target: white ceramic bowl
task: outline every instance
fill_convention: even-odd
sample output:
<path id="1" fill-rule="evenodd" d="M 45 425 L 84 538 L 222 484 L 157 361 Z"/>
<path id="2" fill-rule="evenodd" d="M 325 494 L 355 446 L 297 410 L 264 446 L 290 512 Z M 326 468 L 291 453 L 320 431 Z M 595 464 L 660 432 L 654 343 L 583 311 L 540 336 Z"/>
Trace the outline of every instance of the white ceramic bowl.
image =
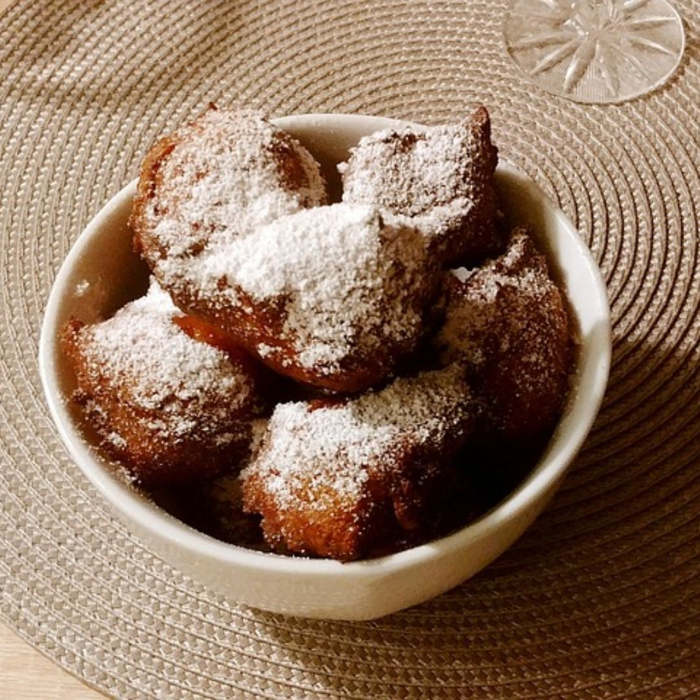
<path id="1" fill-rule="evenodd" d="M 48 405 L 61 437 L 76 463 L 133 532 L 175 567 L 232 600 L 276 612 L 309 617 L 343 619 L 371 619 L 420 603 L 462 582 L 501 554 L 528 526 L 548 502 L 591 427 L 604 393 L 610 361 L 609 312 L 605 287 L 595 263 L 570 222 L 533 183 L 505 163 L 498 168 L 497 181 L 506 213 L 516 223 L 530 223 L 564 286 L 580 328 L 581 342 L 575 385 L 556 433 L 532 473 L 506 500 L 473 523 L 442 539 L 385 557 L 350 563 L 289 557 L 252 551 L 213 539 L 183 524 L 128 487 L 108 468 L 89 437 L 80 432 L 77 415 L 66 400 L 74 381 L 57 343 L 60 328 L 72 314 L 89 321 L 110 313 L 145 289 L 146 269 L 132 252 L 127 220 L 136 183 L 132 182 L 110 200 L 83 231 L 59 271 L 49 298 L 41 333 L 39 367 Z M 298 115 L 275 120 L 307 146 L 321 162 L 333 188 L 340 188 L 334 167 L 361 136 L 400 123 L 389 119 L 356 115 Z"/>

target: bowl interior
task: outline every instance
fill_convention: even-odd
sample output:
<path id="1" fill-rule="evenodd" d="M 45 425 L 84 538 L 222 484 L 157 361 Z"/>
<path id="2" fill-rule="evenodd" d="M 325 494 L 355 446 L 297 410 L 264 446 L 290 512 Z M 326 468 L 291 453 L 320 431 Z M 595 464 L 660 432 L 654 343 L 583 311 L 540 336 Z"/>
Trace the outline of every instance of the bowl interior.
<path id="1" fill-rule="evenodd" d="M 128 219 L 136 182 L 131 182 L 98 213 L 75 243 L 57 276 L 48 303 L 40 340 L 40 371 L 50 409 L 63 440 L 76 462 L 112 505 L 146 530 L 154 530 L 177 546 L 227 561 L 270 570 L 303 570 L 308 574 L 319 572 L 349 576 L 375 567 L 385 572 L 431 558 L 438 550 L 457 547 L 528 508 L 542 491 L 551 487 L 560 479 L 591 426 L 603 395 L 610 361 L 609 313 L 604 284 L 589 252 L 568 220 L 530 180 L 507 164 L 501 164 L 496 177 L 506 215 L 512 223 L 530 223 L 541 247 L 546 251 L 555 273 L 567 294 L 579 330 L 581 345 L 572 389 L 565 412 L 549 444 L 532 473 L 506 500 L 482 517 L 453 534 L 436 541 L 381 558 L 343 565 L 329 560 L 310 560 L 257 552 L 221 542 L 188 527 L 159 508 L 119 477 L 96 448 L 96 437 L 83 429 L 79 415 L 66 399 L 74 387 L 73 375 L 57 343 L 61 328 L 72 315 L 89 322 L 108 316 L 127 301 L 141 295 L 147 287 L 147 268 L 132 251 Z M 305 144 L 321 163 L 335 199 L 339 199 L 340 183 L 334 165 L 346 158 L 348 150 L 364 134 L 403 123 L 388 119 L 355 115 L 300 115 L 275 120 Z"/>

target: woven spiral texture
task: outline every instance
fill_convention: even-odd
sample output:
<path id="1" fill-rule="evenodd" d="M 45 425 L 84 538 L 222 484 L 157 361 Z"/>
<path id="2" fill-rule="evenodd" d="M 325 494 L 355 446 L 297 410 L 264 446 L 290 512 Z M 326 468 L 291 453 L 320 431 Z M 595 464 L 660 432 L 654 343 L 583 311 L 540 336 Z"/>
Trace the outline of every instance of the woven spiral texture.
<path id="1" fill-rule="evenodd" d="M 700 1 L 676 2 L 685 22 L 689 45 L 679 70 L 666 86 L 645 98 L 617 106 L 578 105 L 549 95 L 528 83 L 504 51 L 501 28 L 508 3 L 498 0 L 224 2 L 21 0 L 0 15 L 0 304 L 2 314 L 0 372 L 0 617 L 54 661 L 106 693 L 120 697 L 420 698 L 433 697 L 678 697 L 700 692 L 700 253 L 698 249 L 700 73 L 697 27 Z M 507 553 L 466 584 L 422 606 L 370 623 L 307 621 L 260 612 L 220 599 L 155 557 L 115 519 L 62 448 L 42 398 L 36 362 L 40 320 L 53 279 L 75 238 L 106 200 L 136 175 L 140 160 L 156 138 L 201 112 L 208 102 L 259 105 L 274 116 L 306 112 L 355 112 L 434 122 L 457 119 L 473 101 L 489 106 L 500 153 L 541 185 L 575 223 L 604 273 L 612 306 L 615 354 L 608 393 L 593 432 L 550 507 Z"/>

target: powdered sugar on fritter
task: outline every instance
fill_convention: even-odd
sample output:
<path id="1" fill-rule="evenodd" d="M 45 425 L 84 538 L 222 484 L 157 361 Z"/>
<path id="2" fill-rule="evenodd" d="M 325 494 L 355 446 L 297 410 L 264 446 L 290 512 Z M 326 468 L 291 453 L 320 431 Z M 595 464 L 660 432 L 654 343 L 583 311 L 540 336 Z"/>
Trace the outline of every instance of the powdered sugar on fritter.
<path id="1" fill-rule="evenodd" d="M 467 125 L 457 124 L 426 127 L 411 126 L 400 129 L 383 130 L 361 138 L 357 146 L 352 149 L 350 162 L 339 164 L 338 169 L 344 176 L 343 201 L 371 202 L 402 214 L 414 216 L 426 213 L 438 204 L 444 204 L 461 197 L 468 201 L 473 199 L 478 181 L 470 177 L 477 143 Z"/>
<path id="2" fill-rule="evenodd" d="M 412 343 L 420 334 L 425 303 L 434 286 L 435 272 L 419 236 L 410 229 L 386 227 L 375 208 L 363 205 L 337 204 L 298 212 L 257 229 L 250 235 L 214 247 L 206 253 L 186 261 L 164 261 L 158 269 L 174 276 L 185 267 L 183 275 L 205 295 L 234 305 L 239 303 L 236 290 L 241 290 L 256 303 L 282 303 L 285 322 L 279 340 L 292 340 L 300 365 L 334 371 L 351 352 L 370 355 L 386 343 Z M 261 356 L 268 356 L 275 348 L 263 343 L 259 347 Z"/>
<path id="3" fill-rule="evenodd" d="M 347 163 L 342 163 L 337 167 L 343 178 L 343 201 L 370 203 L 408 220 L 426 235 L 432 237 L 459 230 L 486 190 L 491 187 L 491 179 L 496 163 L 496 149 L 490 144 L 490 130 L 487 111 L 482 108 L 459 124 L 431 126 L 408 126 L 403 128 L 383 130 L 362 138 L 353 149 Z"/>
<path id="4" fill-rule="evenodd" d="M 536 249 L 525 229 L 516 229 L 513 233 L 505 253 L 476 269 L 458 268 L 447 273 L 457 279 L 447 286 L 453 288 L 452 298 L 447 307 L 446 319 L 435 340 L 445 362 L 460 360 L 475 368 L 481 367 L 496 351 L 505 352 L 511 342 L 519 338 L 531 338 L 532 343 L 543 342 L 530 327 L 534 322 L 549 324 L 551 318 L 557 318 L 551 310 L 552 304 L 559 307 L 559 290 L 550 278 L 544 258 Z M 543 360 L 541 371 L 547 373 L 551 369 Z M 539 353 L 529 353 L 534 359 Z"/>
<path id="5" fill-rule="evenodd" d="M 157 175 L 153 180 L 154 194 L 146 201 L 142 224 L 146 237 L 152 237 L 160 250 L 169 257 L 196 253 L 208 245 L 249 233 L 254 227 L 303 208 L 323 204 L 326 200 L 325 185 L 317 163 L 304 147 L 289 135 L 273 126 L 259 113 L 251 110 L 229 111 L 212 109 L 190 125 L 184 127 L 172 137 L 173 149 L 161 158 Z"/>
<path id="6" fill-rule="evenodd" d="M 172 321 L 173 317 L 181 314 L 164 291 L 153 280 L 147 295 L 128 304 L 106 321 L 80 329 L 80 345 L 86 361 L 87 370 L 95 379 L 109 382 L 120 396 L 137 410 L 158 411 L 157 418 L 149 418 L 149 430 L 176 439 L 199 429 L 218 433 L 219 426 L 229 423 L 232 414 L 249 401 L 253 389 L 250 377 L 221 350 L 191 338 Z"/>
<path id="7" fill-rule="evenodd" d="M 391 452 L 404 444 L 440 446 L 447 438 L 465 430 L 472 410 L 470 393 L 459 368 L 454 366 L 443 370 L 423 373 L 413 378 L 400 378 L 384 389 L 338 405 L 316 408 L 304 402 L 281 404 L 276 407 L 258 453 L 242 474 L 243 482 L 254 476 L 281 510 L 298 505 L 297 499 L 302 499 L 306 507 L 326 508 L 331 503 L 353 505 L 362 495 L 371 470 L 391 468 Z"/>

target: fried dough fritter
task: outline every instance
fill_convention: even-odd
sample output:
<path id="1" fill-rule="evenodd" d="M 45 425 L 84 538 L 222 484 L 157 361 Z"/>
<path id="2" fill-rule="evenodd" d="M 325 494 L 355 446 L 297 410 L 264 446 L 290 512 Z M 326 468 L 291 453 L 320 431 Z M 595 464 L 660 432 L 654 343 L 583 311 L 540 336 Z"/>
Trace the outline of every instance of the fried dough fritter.
<path id="1" fill-rule="evenodd" d="M 250 418 L 260 411 L 253 360 L 242 350 L 200 321 L 183 316 L 153 280 L 147 296 L 126 305 L 108 320 L 88 326 L 74 319 L 63 329 L 62 346 L 75 372 L 78 387 L 73 398 L 81 405 L 108 452 L 121 461 L 141 484 L 150 487 L 180 483 L 209 477 L 233 466 L 247 453 L 250 440 Z"/>
<path id="2" fill-rule="evenodd" d="M 494 224 L 497 206 L 493 177 L 497 161 L 497 149 L 491 144 L 489 115 L 485 107 L 479 107 L 467 118 L 457 124 L 422 127 L 412 126 L 381 131 L 362 138 L 352 150 L 348 161 L 337 166 L 343 178 L 343 201 L 371 204 L 394 215 L 399 222 L 413 226 L 422 232 L 433 251 L 447 264 L 454 264 L 499 252 L 502 247 L 502 238 Z"/>
<path id="3" fill-rule="evenodd" d="M 358 205 L 338 204 L 304 211 L 280 219 L 229 245 L 221 256 L 211 259 L 202 274 L 208 293 L 193 304 L 193 310 L 238 339 L 273 370 L 309 385 L 340 392 L 356 392 L 375 384 L 388 375 L 399 359 L 414 350 L 424 331 L 424 318 L 438 290 L 440 275 L 434 260 L 426 253 L 421 237 L 413 230 L 386 226 L 374 208 Z M 225 277 L 226 285 L 214 282 Z"/>
<path id="4" fill-rule="evenodd" d="M 262 113 L 252 110 L 220 110 L 213 106 L 193 122 L 162 138 L 150 149 L 143 162 L 130 220 L 134 235 L 134 245 L 166 290 L 173 294 L 173 276 L 178 260 L 189 259 L 206 253 L 216 246 L 246 235 L 255 227 L 296 211 L 326 203 L 327 195 L 319 164 L 297 140 L 271 124 Z"/>
<path id="5" fill-rule="evenodd" d="M 514 440 L 528 440 L 551 428 L 559 417 L 568 387 L 568 377 L 572 361 L 571 330 L 563 295 L 549 276 L 546 259 L 536 248 L 525 228 L 516 228 L 511 235 L 504 254 L 473 270 L 460 269 L 446 274 L 447 309 L 445 322 L 434 341 L 444 363 L 459 362 L 465 366 L 475 391 L 484 403 L 488 429 Z"/>
<path id="6" fill-rule="evenodd" d="M 473 423 L 473 405 L 470 391 L 457 366 L 396 380 L 385 389 L 350 400 L 315 404 L 302 402 L 277 405 L 259 449 L 241 475 L 244 510 L 262 515 L 262 527 L 267 541 L 274 549 L 330 557 L 346 561 L 359 558 L 384 543 L 395 541 L 405 532 L 429 533 L 441 505 L 446 502 L 455 473 L 452 458 L 467 439 Z"/>

